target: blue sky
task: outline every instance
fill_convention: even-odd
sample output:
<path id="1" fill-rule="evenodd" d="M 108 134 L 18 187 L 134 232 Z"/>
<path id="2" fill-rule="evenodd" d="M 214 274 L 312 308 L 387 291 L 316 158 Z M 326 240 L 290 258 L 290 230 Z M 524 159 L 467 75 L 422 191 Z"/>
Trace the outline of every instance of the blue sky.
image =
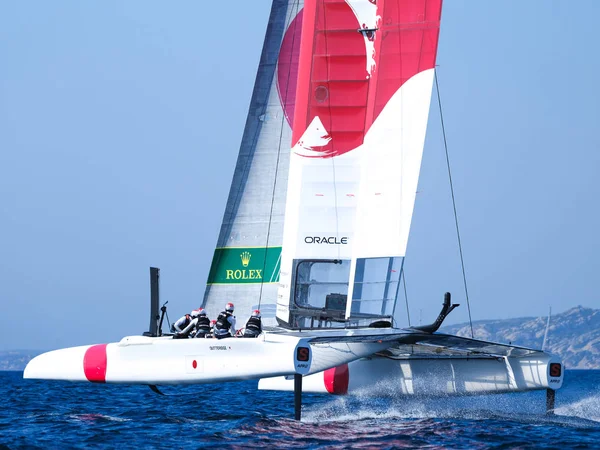
<path id="1" fill-rule="evenodd" d="M 22 348 L 45 349 L 112 341 L 147 330 L 150 265 L 161 267 L 161 299 L 169 302 L 171 320 L 200 304 L 234 168 L 270 8 L 269 1 L 234 2 L 224 11 L 222 2 L 80 1 L 2 2 L 0 10 L 0 350 Z M 520 1 L 489 2 L 451 0 L 444 4 L 438 61 L 438 72 L 463 244 L 473 319 L 545 315 L 550 305 L 556 313 L 577 305 L 600 308 L 596 276 L 599 252 L 600 138 L 596 130 L 600 119 L 596 25 L 600 4 L 592 0 L 572 2 Z M 405 266 L 413 322 L 434 320 L 447 289 L 463 305 L 450 315 L 449 323 L 468 320 L 436 102 L 432 107 L 414 218 Z"/>

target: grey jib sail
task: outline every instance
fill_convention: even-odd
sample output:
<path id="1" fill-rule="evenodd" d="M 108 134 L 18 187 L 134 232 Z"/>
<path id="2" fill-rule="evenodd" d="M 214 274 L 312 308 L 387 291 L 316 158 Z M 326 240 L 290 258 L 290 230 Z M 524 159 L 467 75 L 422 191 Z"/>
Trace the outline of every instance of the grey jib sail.
<path id="1" fill-rule="evenodd" d="M 302 1 L 274 0 L 272 6 L 258 70 L 241 145 L 220 232 L 207 283 L 203 305 L 212 320 L 228 301 L 235 303 L 237 317 L 243 321 L 249 316 L 252 310 L 260 307 L 265 323 L 274 323 L 284 218 L 291 135 L 291 120 L 297 73 L 297 55 L 300 42 Z"/>

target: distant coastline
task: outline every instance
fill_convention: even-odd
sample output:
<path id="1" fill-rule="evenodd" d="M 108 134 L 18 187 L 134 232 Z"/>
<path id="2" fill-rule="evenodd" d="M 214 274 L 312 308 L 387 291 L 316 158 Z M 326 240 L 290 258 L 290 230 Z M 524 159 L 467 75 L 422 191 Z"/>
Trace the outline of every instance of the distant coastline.
<path id="1" fill-rule="evenodd" d="M 44 352 L 43 350 L 13 350 L 9 351 L 0 351 L 0 371 L 22 371 L 30 360 L 36 356 Z"/>
<path id="2" fill-rule="evenodd" d="M 600 310 L 577 306 L 564 312 L 551 317 L 545 350 L 562 358 L 564 364 L 567 369 L 600 369 Z M 532 348 L 541 349 L 547 322 L 547 317 L 526 317 L 520 318 L 497 320 L 482 320 L 473 322 L 474 337 L 481 340 L 518 345 Z M 471 331 L 468 323 L 441 327 L 440 332 L 462 336 L 471 337 Z"/>

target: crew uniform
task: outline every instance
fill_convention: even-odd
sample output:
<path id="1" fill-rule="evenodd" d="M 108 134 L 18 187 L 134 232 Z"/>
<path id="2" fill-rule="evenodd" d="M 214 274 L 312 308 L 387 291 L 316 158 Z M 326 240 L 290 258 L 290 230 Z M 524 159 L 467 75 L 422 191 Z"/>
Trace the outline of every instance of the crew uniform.
<path id="1" fill-rule="evenodd" d="M 243 338 L 254 338 L 261 334 L 262 330 L 261 316 L 259 310 L 254 310 L 251 316 L 246 324 L 244 333 Z"/>
<path id="2" fill-rule="evenodd" d="M 176 330 L 173 338 L 175 339 L 188 338 L 196 326 L 200 312 L 199 310 L 194 310 L 189 314 L 187 314 L 176 322 L 173 326 Z M 182 319 L 189 319 L 186 321 Z"/>
<path id="3" fill-rule="evenodd" d="M 203 338 L 210 334 L 211 330 L 211 326 L 210 321 L 204 309 L 199 309 L 199 315 L 197 319 L 196 327 L 196 331 L 195 338 Z"/>
<path id="4" fill-rule="evenodd" d="M 176 332 L 180 332 L 188 326 L 192 319 L 191 314 L 186 314 L 183 316 L 171 325 L 171 332 L 175 333 Z"/>
<path id="5" fill-rule="evenodd" d="M 214 338 L 214 331 L 216 322 L 217 321 L 213 319 L 210 323 L 210 334 L 209 334 L 205 337 L 210 338 Z"/>
<path id="6" fill-rule="evenodd" d="M 233 316 L 234 307 L 233 303 L 227 303 L 225 310 L 220 313 L 214 326 L 214 337 L 220 339 L 234 336 L 236 331 L 235 328 L 235 316 Z"/>

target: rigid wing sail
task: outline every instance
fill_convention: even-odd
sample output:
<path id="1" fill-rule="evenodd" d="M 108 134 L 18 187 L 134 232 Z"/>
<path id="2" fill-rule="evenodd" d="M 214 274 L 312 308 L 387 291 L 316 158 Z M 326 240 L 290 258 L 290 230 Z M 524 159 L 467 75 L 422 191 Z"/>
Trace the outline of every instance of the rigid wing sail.
<path id="1" fill-rule="evenodd" d="M 156 324 L 157 298 L 152 304 L 150 335 L 124 337 L 120 342 L 59 350 L 34 357 L 25 370 L 24 377 L 113 383 L 162 384 L 199 384 L 260 378 L 259 388 L 296 391 L 296 417 L 300 417 L 299 396 L 302 391 L 342 394 L 373 388 L 385 382 L 395 393 L 407 395 L 472 394 L 548 389 L 548 409 L 563 378 L 562 362 L 543 351 L 440 334 L 436 330 L 453 307 L 447 295 L 440 318 L 430 326 L 401 329 L 393 327 L 418 181 L 434 77 L 441 13 L 441 0 L 309 0 L 305 2 L 274 0 L 237 164 L 202 303 L 211 318 L 216 316 L 226 302 L 235 301 L 238 313 L 261 309 L 265 326 L 263 333 L 256 339 L 175 339 L 161 334 Z"/>

